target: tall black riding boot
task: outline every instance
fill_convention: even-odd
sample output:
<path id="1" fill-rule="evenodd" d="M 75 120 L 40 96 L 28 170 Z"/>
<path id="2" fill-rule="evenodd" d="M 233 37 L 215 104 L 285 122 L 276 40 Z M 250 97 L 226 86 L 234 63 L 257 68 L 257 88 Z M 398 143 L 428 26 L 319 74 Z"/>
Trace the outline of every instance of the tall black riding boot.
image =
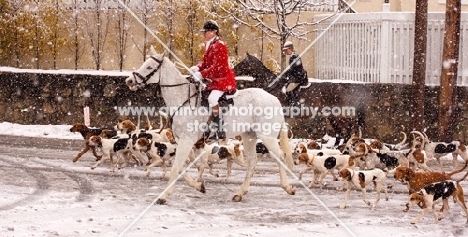
<path id="1" fill-rule="evenodd" d="M 295 106 L 296 104 L 297 96 L 294 91 L 289 91 L 291 92 L 286 92 L 286 94 L 287 106 L 292 107 L 290 106 Z"/>
<path id="2" fill-rule="evenodd" d="M 218 115 L 213 117 L 212 124 L 210 124 L 210 128 L 213 128 L 214 133 L 215 132 L 213 136 L 212 136 L 207 139 L 214 140 L 221 139 L 225 139 L 226 137 L 226 136 L 223 125 L 223 121 L 220 115 Z"/>

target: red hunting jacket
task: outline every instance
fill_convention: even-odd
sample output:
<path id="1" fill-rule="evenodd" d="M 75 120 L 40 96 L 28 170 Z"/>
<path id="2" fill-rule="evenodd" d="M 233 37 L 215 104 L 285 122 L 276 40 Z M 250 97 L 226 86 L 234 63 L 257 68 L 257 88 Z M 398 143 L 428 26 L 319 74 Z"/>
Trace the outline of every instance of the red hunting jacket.
<path id="1" fill-rule="evenodd" d="M 216 38 L 210 45 L 204 54 L 202 61 L 197 65 L 203 77 L 212 80 L 207 86 L 206 90 L 218 90 L 227 92 L 235 90 L 236 86 L 236 83 L 233 70 L 229 67 L 228 58 L 228 50 L 226 46 L 223 42 Z"/>

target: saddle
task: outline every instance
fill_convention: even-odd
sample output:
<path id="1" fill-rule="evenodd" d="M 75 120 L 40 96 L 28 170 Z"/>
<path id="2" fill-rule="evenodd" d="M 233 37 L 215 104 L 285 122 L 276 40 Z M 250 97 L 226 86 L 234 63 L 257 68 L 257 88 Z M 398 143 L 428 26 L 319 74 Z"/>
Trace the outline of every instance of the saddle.
<path id="1" fill-rule="evenodd" d="M 234 90 L 226 92 L 219 98 L 218 102 L 220 107 L 230 108 L 229 107 L 229 105 L 234 105 L 234 101 L 233 98 L 227 99 L 226 95 L 227 96 L 231 96 L 234 95 L 237 91 L 235 88 Z M 211 90 L 209 91 L 202 91 L 201 104 L 203 106 L 209 108 L 208 97 L 211 92 Z"/>

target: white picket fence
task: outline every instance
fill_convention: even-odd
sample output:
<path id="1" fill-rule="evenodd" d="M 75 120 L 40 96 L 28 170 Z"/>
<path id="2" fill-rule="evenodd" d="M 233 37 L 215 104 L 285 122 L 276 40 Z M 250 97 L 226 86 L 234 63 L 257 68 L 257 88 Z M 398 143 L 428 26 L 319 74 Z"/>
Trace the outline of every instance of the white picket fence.
<path id="1" fill-rule="evenodd" d="M 315 46 L 315 78 L 324 79 L 330 80 L 335 79 L 372 83 L 387 83 L 412 84 L 412 77 L 414 42 L 414 13 L 404 12 L 382 12 L 380 13 L 366 13 L 344 14 L 324 34 L 317 42 Z M 426 77 L 426 85 L 439 85 L 440 73 L 442 66 L 442 57 L 445 13 L 428 13 L 428 27 Z M 468 52 L 468 13 L 462 13 L 461 22 L 461 30 L 457 85 L 462 86 L 468 86 L 468 54 L 463 52 Z M 323 32 L 335 18 L 333 18 L 317 25 L 317 35 Z M 327 15 L 319 15 L 314 20 L 322 19 Z"/>

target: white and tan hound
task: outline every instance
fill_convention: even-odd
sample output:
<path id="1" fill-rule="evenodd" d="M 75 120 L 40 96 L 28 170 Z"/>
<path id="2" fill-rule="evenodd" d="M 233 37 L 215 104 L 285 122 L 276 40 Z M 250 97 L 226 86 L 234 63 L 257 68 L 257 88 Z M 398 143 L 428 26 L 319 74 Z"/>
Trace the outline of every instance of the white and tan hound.
<path id="1" fill-rule="evenodd" d="M 381 170 L 377 168 L 370 170 L 361 170 L 357 171 L 350 168 L 345 168 L 340 170 L 339 175 L 347 185 L 347 190 L 344 201 L 340 208 L 345 208 L 353 186 L 362 190 L 362 198 L 365 203 L 373 208 L 376 207 L 380 199 L 380 194 L 382 190 L 385 192 L 386 197 L 386 201 L 388 201 L 389 196 L 386 188 L 384 184 L 386 179 L 386 174 Z M 377 194 L 377 198 L 374 204 L 371 204 L 366 198 L 366 186 L 371 183 L 373 183 Z"/>

